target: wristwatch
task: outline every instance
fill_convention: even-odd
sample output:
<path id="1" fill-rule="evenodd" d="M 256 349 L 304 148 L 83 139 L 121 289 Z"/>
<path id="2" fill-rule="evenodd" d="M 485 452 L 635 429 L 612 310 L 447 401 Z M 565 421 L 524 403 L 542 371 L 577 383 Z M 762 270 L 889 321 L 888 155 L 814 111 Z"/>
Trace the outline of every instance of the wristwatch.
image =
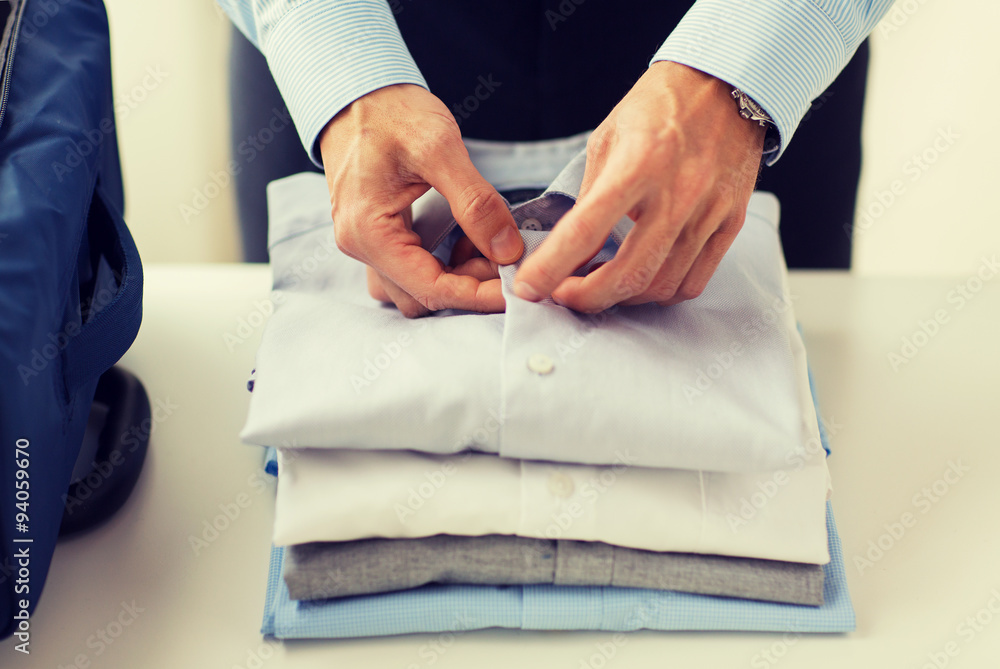
<path id="1" fill-rule="evenodd" d="M 779 145 L 777 127 L 771 117 L 759 104 L 738 88 L 734 88 L 731 93 L 732 97 L 737 101 L 740 116 L 748 120 L 755 121 L 761 126 L 767 128 L 763 153 L 767 154 L 776 150 Z"/>
<path id="2" fill-rule="evenodd" d="M 761 126 L 774 125 L 773 120 L 764 109 L 745 93 L 738 88 L 734 88 L 731 93 L 732 97 L 736 100 L 739 107 L 739 114 L 746 119 L 758 122 Z"/>

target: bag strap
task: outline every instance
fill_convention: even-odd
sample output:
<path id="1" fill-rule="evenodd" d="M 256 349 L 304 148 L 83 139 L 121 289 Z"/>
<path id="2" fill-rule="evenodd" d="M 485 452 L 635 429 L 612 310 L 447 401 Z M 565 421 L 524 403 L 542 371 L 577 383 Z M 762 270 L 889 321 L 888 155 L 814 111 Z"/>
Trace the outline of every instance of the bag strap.
<path id="1" fill-rule="evenodd" d="M 95 379 L 115 364 L 128 349 L 138 332 L 142 314 L 142 295 L 143 275 L 138 251 L 120 212 L 106 195 L 98 181 L 89 211 L 87 224 L 92 243 L 103 250 L 109 261 L 120 276 L 118 290 L 108 303 L 83 324 L 78 335 L 72 338 L 65 348 L 64 376 L 66 385 L 71 394 L 84 384 Z"/>

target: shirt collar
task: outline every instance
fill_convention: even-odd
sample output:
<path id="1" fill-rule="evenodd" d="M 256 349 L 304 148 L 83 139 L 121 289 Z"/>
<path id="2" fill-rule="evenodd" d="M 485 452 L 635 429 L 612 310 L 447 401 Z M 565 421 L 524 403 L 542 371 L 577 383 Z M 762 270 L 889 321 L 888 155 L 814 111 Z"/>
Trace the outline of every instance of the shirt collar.
<path id="1" fill-rule="evenodd" d="M 554 177 L 541 195 L 531 200 L 512 206 L 505 200 L 519 228 L 523 230 L 534 230 L 549 231 L 578 199 L 586 165 L 586 149 L 578 152 Z M 433 253 L 458 226 L 446 200 L 438 191 L 431 189 L 413 204 L 413 230 L 421 237 L 421 247 Z M 612 229 L 609 241 L 619 248 L 634 224 L 628 217 L 623 217 Z M 508 160 L 515 161 L 522 158 L 515 152 L 511 152 Z"/>

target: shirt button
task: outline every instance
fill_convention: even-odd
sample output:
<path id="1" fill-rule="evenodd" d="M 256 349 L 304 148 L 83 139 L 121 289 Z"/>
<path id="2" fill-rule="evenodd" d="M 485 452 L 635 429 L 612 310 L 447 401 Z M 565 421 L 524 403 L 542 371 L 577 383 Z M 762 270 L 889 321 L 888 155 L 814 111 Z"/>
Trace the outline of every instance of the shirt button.
<path id="1" fill-rule="evenodd" d="M 541 230 L 542 226 L 538 219 L 532 218 L 528 218 L 522 222 L 521 227 L 522 230 Z"/>
<path id="2" fill-rule="evenodd" d="M 575 487 L 573 480 L 566 474 L 562 472 L 556 472 L 549 477 L 548 484 L 549 491 L 554 495 L 561 498 L 568 498 L 573 494 Z"/>
<path id="3" fill-rule="evenodd" d="M 528 358 L 527 365 L 530 371 L 540 375 L 546 375 L 550 373 L 554 370 L 554 363 L 551 358 L 543 354 L 534 354 Z"/>

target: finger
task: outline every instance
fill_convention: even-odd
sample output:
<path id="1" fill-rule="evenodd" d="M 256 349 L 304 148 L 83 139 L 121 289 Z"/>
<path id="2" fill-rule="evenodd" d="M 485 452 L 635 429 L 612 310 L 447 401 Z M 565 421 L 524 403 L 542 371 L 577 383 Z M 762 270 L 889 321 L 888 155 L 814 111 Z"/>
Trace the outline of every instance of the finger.
<path id="1" fill-rule="evenodd" d="M 440 261 L 418 245 L 393 243 L 382 249 L 377 265 L 383 268 L 383 274 L 397 286 L 411 296 L 425 308 L 431 311 L 452 308 L 482 312 L 500 312 L 504 310 L 505 304 L 500 290 L 483 286 L 481 281 L 472 276 L 447 272 Z"/>
<path id="2" fill-rule="evenodd" d="M 618 152 L 611 157 L 589 191 L 555 226 L 541 246 L 521 265 L 514 283 L 515 294 L 525 299 L 537 301 L 548 295 L 578 267 L 594 256 L 603 244 L 612 228 L 639 200 L 640 176 L 626 163 L 625 152 Z"/>
<path id="3" fill-rule="evenodd" d="M 728 221 L 717 231 L 711 236 L 673 296 L 666 300 L 653 295 L 654 300 L 663 306 L 673 305 L 700 296 L 738 234 L 744 221 L 744 217 L 738 217 Z"/>
<path id="4" fill-rule="evenodd" d="M 712 255 L 705 256 L 707 260 L 716 259 L 711 268 L 712 272 L 735 237 L 735 233 L 725 217 L 732 209 L 726 201 L 716 199 L 707 211 L 697 222 L 686 226 L 659 271 L 645 291 L 625 301 L 627 305 L 654 302 L 664 305 L 678 303 L 698 296 L 712 274 L 701 275 L 707 265 L 699 267 L 699 274 L 691 276 L 696 263 L 706 252 Z"/>
<path id="5" fill-rule="evenodd" d="M 375 271 L 375 277 L 382 291 L 386 295 L 388 299 L 384 301 L 394 304 L 399 311 L 407 318 L 415 318 L 427 315 L 431 312 L 385 276 Z"/>
<path id="6" fill-rule="evenodd" d="M 601 167 L 605 164 L 608 156 L 615 143 L 615 135 L 604 132 L 599 128 L 590 135 L 587 142 L 586 159 L 583 176 L 577 199 L 583 199 L 590 190 L 601 171 Z"/>
<path id="7" fill-rule="evenodd" d="M 466 261 L 454 267 L 451 273 L 466 276 L 471 276 L 481 281 L 499 279 L 499 267 L 494 263 L 485 258 L 477 257 Z"/>
<path id="8" fill-rule="evenodd" d="M 376 270 L 370 266 L 366 266 L 366 275 L 369 294 L 374 299 L 386 303 L 391 303 L 392 300 L 382 285 L 380 276 Z"/>
<path id="9" fill-rule="evenodd" d="M 446 162 L 437 162 L 430 166 L 430 172 L 421 175 L 445 197 L 457 222 L 476 248 L 486 257 L 499 264 L 509 264 L 515 262 L 523 253 L 523 243 L 512 216 L 505 202 L 493 186 L 482 177 L 473 165 L 464 146 L 459 142 L 451 152 Z"/>
<path id="10" fill-rule="evenodd" d="M 675 244 L 678 226 L 667 225 L 663 218 L 665 214 L 659 208 L 640 217 L 613 258 L 581 279 L 572 276 L 560 284 L 552 294 L 553 299 L 559 304 L 587 313 L 597 312 L 641 294 L 645 291 L 657 276 Z"/>
<path id="11" fill-rule="evenodd" d="M 416 318 L 428 315 L 430 311 L 388 279 L 383 279 L 383 285 L 385 290 L 396 307 L 406 318 Z"/>
<path id="12" fill-rule="evenodd" d="M 453 267 L 460 265 L 468 260 L 481 256 L 478 250 L 472 242 L 467 236 L 461 236 L 455 244 L 451 252 L 449 262 Z"/>
<path id="13" fill-rule="evenodd" d="M 421 239 L 414 231 L 405 228 L 401 213 L 395 215 L 378 217 L 366 226 L 368 234 L 364 236 L 365 255 L 359 258 L 363 262 L 377 268 L 383 277 L 416 300 L 425 310 L 432 311 L 451 308 L 483 312 L 503 312 L 505 304 L 500 293 L 491 289 L 480 290 L 480 282 L 471 276 L 454 275 L 446 271 L 442 262 L 420 246 Z M 384 281 L 383 285 L 391 298 L 394 294 Z"/>

